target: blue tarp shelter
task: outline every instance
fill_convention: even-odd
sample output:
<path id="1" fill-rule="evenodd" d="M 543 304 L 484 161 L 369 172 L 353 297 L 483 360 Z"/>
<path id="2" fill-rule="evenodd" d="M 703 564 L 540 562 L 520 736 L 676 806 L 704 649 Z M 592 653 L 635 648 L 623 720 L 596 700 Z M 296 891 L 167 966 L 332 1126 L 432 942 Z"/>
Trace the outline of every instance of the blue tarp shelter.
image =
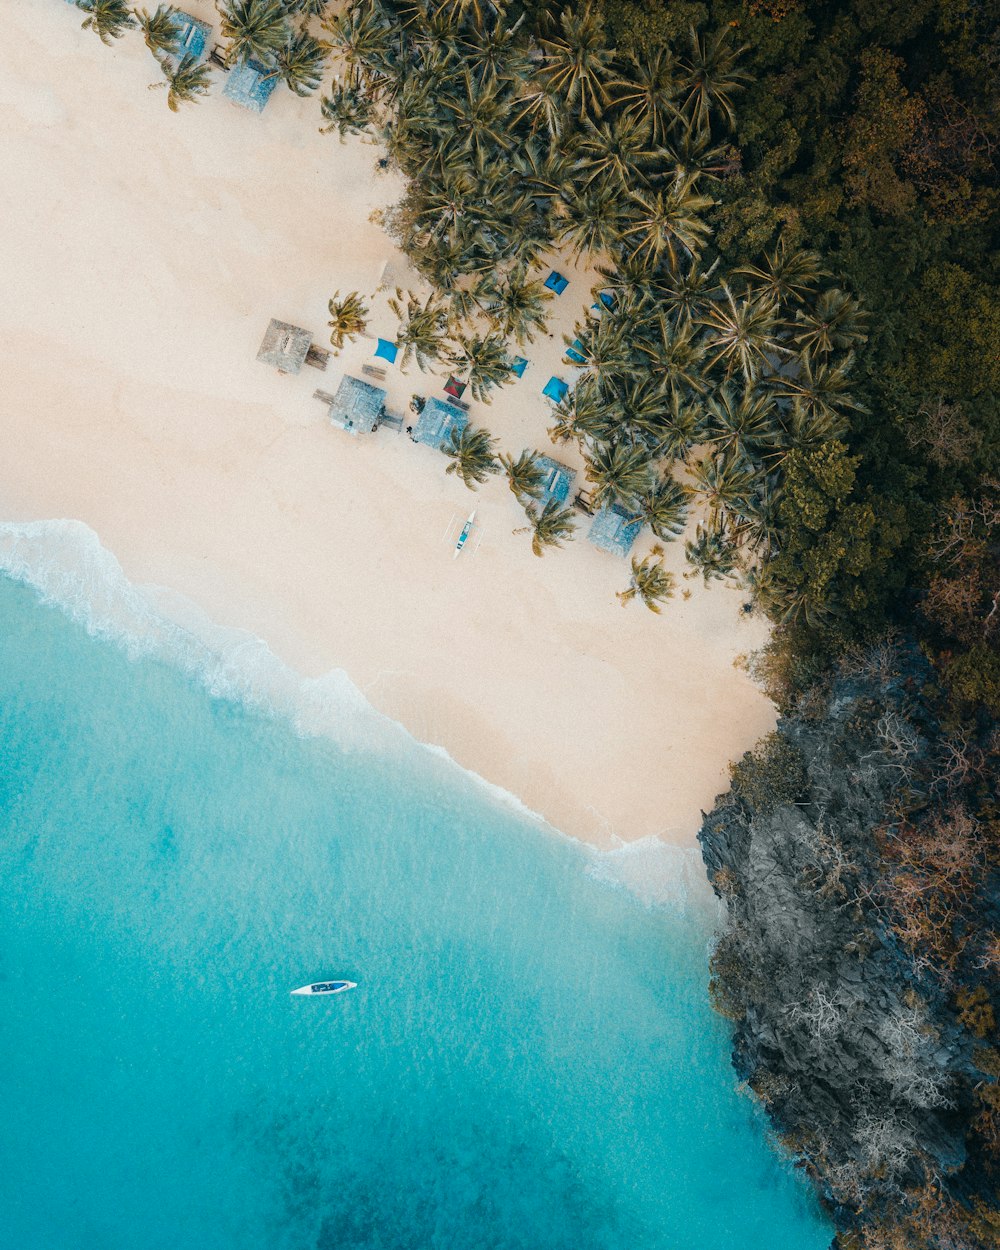
<path id="1" fill-rule="evenodd" d="M 569 390 L 568 384 L 560 378 L 554 376 L 549 379 L 542 392 L 544 396 L 550 399 L 555 403 L 559 403 L 567 394 Z"/>
<path id="2" fill-rule="evenodd" d="M 205 53 L 213 29 L 210 25 L 180 10 L 174 12 L 174 22 L 178 35 L 176 54 L 179 59 L 188 54 L 200 62 Z"/>
<path id="3" fill-rule="evenodd" d="M 443 450 L 449 444 L 452 431 L 456 430 L 460 433 L 468 424 L 468 418 L 465 412 L 454 405 L 440 399 L 433 397 L 426 400 L 423 410 L 420 414 L 412 435 L 414 441 Z"/>
<path id="4" fill-rule="evenodd" d="M 378 338 L 374 355 L 379 358 L 385 359 L 390 363 L 394 363 L 398 353 L 398 347 L 394 342 Z"/>
<path id="5" fill-rule="evenodd" d="M 623 557 L 628 555 L 643 526 L 642 520 L 636 518 L 619 504 L 601 508 L 595 516 L 588 533 L 588 538 L 590 542 L 604 551 Z"/>
<path id="6" fill-rule="evenodd" d="M 330 408 L 330 421 L 353 434 L 374 432 L 384 412 L 386 396 L 385 390 L 349 375 L 345 375 L 338 388 Z"/>
<path id="7" fill-rule="evenodd" d="M 574 470 L 547 456 L 538 456 L 535 462 L 545 475 L 543 482 L 543 492 L 538 501 L 538 507 L 543 508 L 551 499 L 561 504 L 565 504 L 568 499 L 577 475 Z"/>
<path id="8" fill-rule="evenodd" d="M 565 354 L 568 360 L 576 364 L 583 365 L 586 363 L 586 357 L 582 354 L 585 350 L 584 346 L 579 339 L 574 339 L 572 346 L 568 347 Z"/>
<path id="9" fill-rule="evenodd" d="M 553 270 L 545 280 L 544 286 L 558 295 L 562 293 L 569 285 L 568 279 L 556 271 Z"/>
<path id="10" fill-rule="evenodd" d="M 258 113 L 262 112 L 278 81 L 275 75 L 257 60 L 251 59 L 243 63 L 239 63 L 230 70 L 222 94 L 241 106 Z"/>
<path id="11" fill-rule="evenodd" d="M 513 358 L 513 362 L 511 368 L 512 373 L 519 378 L 523 377 L 525 371 L 528 365 L 528 361 L 524 358 L 517 356 Z"/>

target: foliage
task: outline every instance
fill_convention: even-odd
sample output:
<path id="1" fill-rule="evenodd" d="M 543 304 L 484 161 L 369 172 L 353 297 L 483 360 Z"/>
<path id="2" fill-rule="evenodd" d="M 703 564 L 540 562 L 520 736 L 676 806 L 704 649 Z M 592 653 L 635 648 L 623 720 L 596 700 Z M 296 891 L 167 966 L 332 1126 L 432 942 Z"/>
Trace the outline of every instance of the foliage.
<path id="1" fill-rule="evenodd" d="M 289 35 L 285 8 L 281 0 L 217 0 L 220 14 L 223 38 L 229 41 L 226 56 L 227 64 L 232 65 L 254 58 L 268 65 L 287 47 Z"/>
<path id="2" fill-rule="evenodd" d="M 661 610 L 660 604 L 673 596 L 674 578 L 672 573 L 664 569 L 662 561 L 663 548 L 656 544 L 651 549 L 648 555 L 640 559 L 632 556 L 630 581 L 627 589 L 616 594 L 623 607 L 636 598 L 651 611 L 658 614 Z"/>
<path id="3" fill-rule="evenodd" d="M 179 35 L 176 20 L 177 10 L 173 5 L 160 3 L 151 15 L 148 10 L 135 10 L 135 16 L 144 38 L 147 47 L 154 56 L 176 53 Z"/>
<path id="4" fill-rule="evenodd" d="M 555 499 L 549 499 L 541 509 L 533 502 L 526 503 L 525 510 L 530 525 L 514 532 L 530 532 L 532 550 L 535 556 L 539 557 L 543 556 L 547 547 L 561 547 L 565 541 L 572 536 L 575 529 L 573 509 L 564 507 Z"/>
<path id="5" fill-rule="evenodd" d="M 362 296 L 356 291 L 346 293 L 342 298 L 338 289 L 328 303 L 328 309 L 330 316 L 329 326 L 331 330 L 330 340 L 332 345 L 339 350 L 349 341 L 365 333 L 368 324 L 369 310 Z"/>
<path id="6" fill-rule="evenodd" d="M 82 24 L 82 28 L 92 30 L 106 46 L 111 46 L 115 40 L 121 37 L 130 29 L 137 25 L 136 19 L 126 0 L 76 0 L 77 6 L 87 14 Z"/>
<path id="7" fill-rule="evenodd" d="M 455 427 L 451 431 L 449 442 L 444 449 L 451 462 L 445 471 L 450 474 L 457 474 L 469 490 L 486 481 L 489 476 L 500 471 L 500 465 L 496 457 L 493 438 L 487 431 L 468 425 L 459 432 Z"/>
<path id="8" fill-rule="evenodd" d="M 208 66 L 199 63 L 197 58 L 191 54 L 186 54 L 176 62 L 165 56 L 157 58 L 166 82 L 152 84 L 150 89 L 167 88 L 167 105 L 172 112 L 179 111 L 180 103 L 195 103 L 199 97 L 209 93 L 211 80 L 211 72 Z"/>

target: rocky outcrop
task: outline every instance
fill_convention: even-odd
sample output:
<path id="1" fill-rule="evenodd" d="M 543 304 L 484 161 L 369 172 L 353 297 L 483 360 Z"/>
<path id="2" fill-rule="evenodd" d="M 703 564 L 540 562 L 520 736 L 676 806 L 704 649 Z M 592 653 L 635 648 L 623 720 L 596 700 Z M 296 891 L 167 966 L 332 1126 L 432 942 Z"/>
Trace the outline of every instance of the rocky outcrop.
<path id="1" fill-rule="evenodd" d="M 857 1212 L 884 1209 L 934 1176 L 955 1175 L 965 1163 L 972 1086 L 983 1077 L 972 1065 L 973 1042 L 956 1017 L 953 996 L 943 981 L 902 945 L 887 918 L 880 848 L 887 831 L 931 800 L 921 780 L 923 763 L 932 758 L 937 731 L 915 696 L 926 676 L 920 658 L 911 653 L 892 665 L 863 665 L 803 701 L 802 711 L 779 722 L 778 731 L 735 766 L 733 787 L 705 818 L 699 837 L 711 881 L 728 908 L 713 958 L 713 994 L 717 1007 L 735 1022 L 734 1066 L 765 1105 L 783 1145 L 802 1159 L 845 1228 L 857 1219 Z"/>

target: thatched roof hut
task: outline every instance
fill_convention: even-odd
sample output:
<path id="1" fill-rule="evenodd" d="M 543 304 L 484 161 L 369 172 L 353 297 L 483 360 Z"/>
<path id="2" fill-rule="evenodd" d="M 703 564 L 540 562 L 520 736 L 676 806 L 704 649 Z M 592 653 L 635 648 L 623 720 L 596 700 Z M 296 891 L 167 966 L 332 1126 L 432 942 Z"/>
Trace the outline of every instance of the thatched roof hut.
<path id="1" fill-rule="evenodd" d="M 270 365 L 282 373 L 298 374 L 304 363 L 313 337 L 310 331 L 272 318 L 257 355 L 257 360 Z"/>

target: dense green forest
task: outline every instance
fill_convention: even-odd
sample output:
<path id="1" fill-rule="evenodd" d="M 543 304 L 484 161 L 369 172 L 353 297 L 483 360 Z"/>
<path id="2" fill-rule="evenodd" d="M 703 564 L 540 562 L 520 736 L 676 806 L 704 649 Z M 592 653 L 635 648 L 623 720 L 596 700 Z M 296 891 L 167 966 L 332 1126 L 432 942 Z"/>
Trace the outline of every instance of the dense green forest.
<path id="1" fill-rule="evenodd" d="M 697 517 L 685 554 L 705 580 L 736 580 L 773 624 L 771 643 L 749 663 L 783 714 L 777 732 L 742 759 L 700 834 L 711 879 L 729 905 L 712 968 L 715 1003 L 734 1021 L 736 1065 L 834 1212 L 843 1250 L 974 1250 L 1000 1246 L 1000 645 L 1000 185 L 1000 13 L 990 0 L 602 0 L 564 6 L 514 0 L 218 0 L 229 63 L 254 57 L 300 95 L 319 90 L 331 59 L 337 74 L 320 100 L 323 129 L 344 139 L 365 133 L 406 180 L 406 192 L 383 222 L 433 289 L 430 297 L 397 294 L 403 359 L 458 369 L 481 401 L 510 380 L 511 353 L 545 330 L 548 306 L 541 265 L 557 248 L 594 266 L 594 302 L 566 343 L 579 380 L 555 412 L 552 439 L 578 442 L 597 503 L 617 504 L 671 542 Z M 453 467 L 471 489 L 502 466 L 528 513 L 537 554 L 572 532 L 571 510 L 538 513 L 532 453 L 496 455 L 494 439 L 480 428 L 453 447 Z M 199 96 L 207 83 L 169 55 L 169 22 L 115 0 L 78 0 L 89 26 L 110 42 L 138 23 L 164 72 L 173 106 Z M 671 587 L 654 547 L 624 593 L 656 609 Z M 330 309 L 343 332 L 344 300 Z"/>

